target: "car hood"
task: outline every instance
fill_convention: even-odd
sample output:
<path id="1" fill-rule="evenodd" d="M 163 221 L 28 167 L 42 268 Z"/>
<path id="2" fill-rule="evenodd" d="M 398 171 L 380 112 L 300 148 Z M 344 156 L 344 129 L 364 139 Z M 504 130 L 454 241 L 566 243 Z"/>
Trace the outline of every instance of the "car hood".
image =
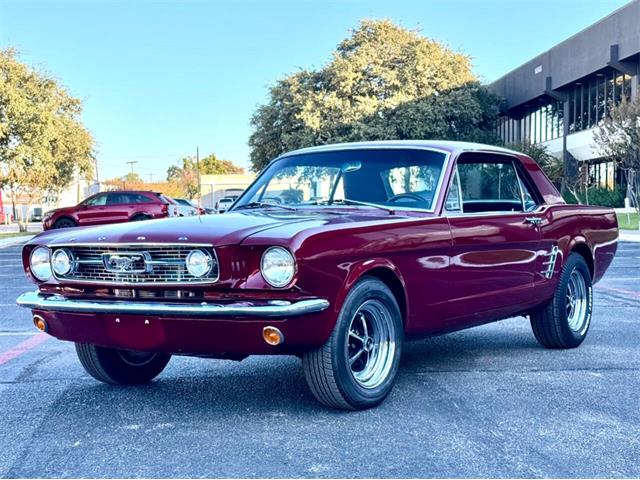
<path id="1" fill-rule="evenodd" d="M 58 213 L 69 212 L 73 211 L 76 207 L 61 207 L 59 208 L 54 208 L 43 212 L 43 215 L 48 216 Z"/>
<path id="2" fill-rule="evenodd" d="M 129 243 L 175 243 L 182 242 L 211 244 L 215 246 L 229 245 L 242 243 L 246 238 L 259 232 L 273 229 L 284 241 L 307 229 L 313 229 L 325 226 L 377 222 L 383 219 L 390 220 L 399 220 L 404 217 L 397 215 L 392 216 L 385 212 L 367 208 L 355 208 L 339 212 L 314 209 L 294 211 L 256 210 L 228 213 L 220 215 L 209 215 L 164 219 L 89 227 L 79 227 L 60 230 L 49 230 L 33 238 L 29 243 L 34 244 Z"/>

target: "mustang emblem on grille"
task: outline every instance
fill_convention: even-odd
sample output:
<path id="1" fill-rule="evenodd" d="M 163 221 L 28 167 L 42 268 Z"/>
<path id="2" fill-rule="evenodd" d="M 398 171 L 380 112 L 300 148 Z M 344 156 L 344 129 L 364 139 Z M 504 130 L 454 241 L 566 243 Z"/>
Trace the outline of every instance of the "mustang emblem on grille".
<path id="1" fill-rule="evenodd" d="M 113 273 L 142 273 L 147 271 L 147 263 L 145 253 L 103 253 L 103 263 L 106 270 Z"/>

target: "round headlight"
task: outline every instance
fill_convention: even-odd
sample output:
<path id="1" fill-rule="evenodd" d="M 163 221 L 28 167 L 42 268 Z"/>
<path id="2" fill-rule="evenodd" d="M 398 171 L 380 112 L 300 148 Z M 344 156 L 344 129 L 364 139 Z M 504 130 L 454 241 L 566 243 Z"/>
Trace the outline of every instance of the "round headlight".
<path id="1" fill-rule="evenodd" d="M 30 269 L 35 278 L 41 281 L 48 281 L 52 274 L 50 260 L 50 252 L 48 248 L 44 247 L 37 247 L 31 252 L 30 259 Z"/>
<path id="2" fill-rule="evenodd" d="M 72 270 L 73 264 L 73 259 L 71 253 L 65 249 L 61 249 L 54 251 L 51 257 L 51 265 L 54 272 L 58 275 L 62 276 L 68 274 Z"/>
<path id="3" fill-rule="evenodd" d="M 196 250 L 192 250 L 188 255 L 186 259 L 186 267 L 189 273 L 195 277 L 202 277 L 206 275 L 211 271 L 212 265 L 212 257 L 208 252 L 198 249 Z"/>
<path id="4" fill-rule="evenodd" d="M 282 247 L 271 247 L 263 253 L 261 264 L 261 273 L 266 282 L 275 287 L 283 287 L 289 284 L 293 278 L 295 273 L 295 260 L 292 254 L 286 249 Z"/>

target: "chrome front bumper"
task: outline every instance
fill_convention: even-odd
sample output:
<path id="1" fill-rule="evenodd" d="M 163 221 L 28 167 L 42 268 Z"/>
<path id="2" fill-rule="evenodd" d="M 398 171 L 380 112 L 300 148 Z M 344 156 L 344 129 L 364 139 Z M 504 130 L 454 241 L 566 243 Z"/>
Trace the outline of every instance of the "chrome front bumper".
<path id="1" fill-rule="evenodd" d="M 288 317 L 299 316 L 322 311 L 329 307 L 329 302 L 324 299 L 310 299 L 293 302 L 285 301 L 272 301 L 265 304 L 253 305 L 244 303 L 227 305 L 204 302 L 200 303 L 164 303 L 129 301 L 85 300 L 69 299 L 59 295 L 44 295 L 37 291 L 22 294 L 16 301 L 19 306 L 27 308 L 45 311 L 77 313 L 98 313 L 169 316 L 208 317 L 248 316 L 253 317 Z"/>

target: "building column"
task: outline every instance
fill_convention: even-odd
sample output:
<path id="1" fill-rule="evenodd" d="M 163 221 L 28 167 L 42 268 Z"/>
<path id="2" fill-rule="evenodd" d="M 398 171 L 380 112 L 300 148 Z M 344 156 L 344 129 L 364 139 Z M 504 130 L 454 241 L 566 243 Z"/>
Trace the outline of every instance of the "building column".
<path id="1" fill-rule="evenodd" d="M 578 166 L 575 157 L 568 152 L 567 145 L 567 137 L 569 133 L 569 102 L 568 98 L 563 101 L 563 134 L 562 138 L 563 146 L 562 155 L 564 175 L 565 179 L 574 179 L 577 174 L 578 176 Z"/>

